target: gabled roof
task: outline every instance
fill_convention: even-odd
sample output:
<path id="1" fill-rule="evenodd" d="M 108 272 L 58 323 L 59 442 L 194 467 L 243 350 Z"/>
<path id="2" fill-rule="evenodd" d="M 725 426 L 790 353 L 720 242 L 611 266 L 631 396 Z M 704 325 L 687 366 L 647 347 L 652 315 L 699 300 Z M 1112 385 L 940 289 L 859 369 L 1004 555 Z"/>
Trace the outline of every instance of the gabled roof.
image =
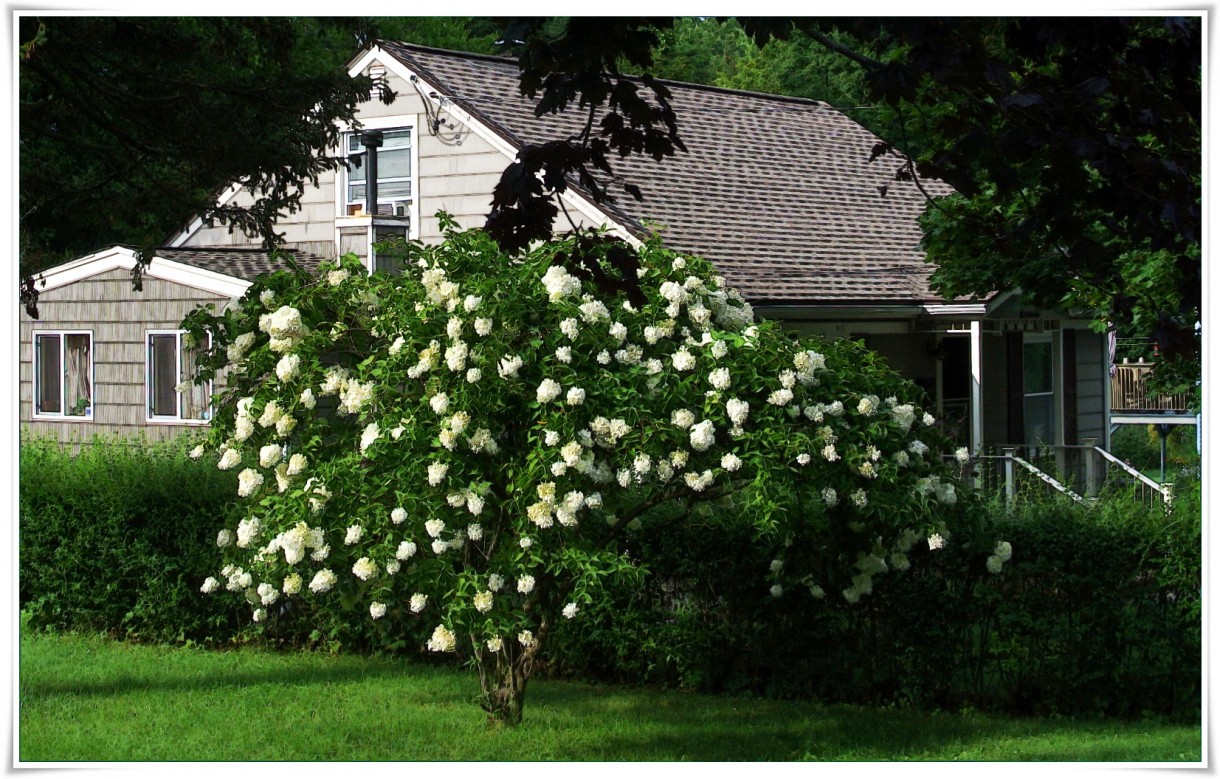
<path id="1" fill-rule="evenodd" d="M 286 261 L 260 249 L 192 247 L 188 248 L 159 248 L 144 273 L 145 277 L 175 282 L 216 294 L 234 297 L 242 295 L 260 274 L 290 268 Z M 136 264 L 138 252 L 130 247 L 116 246 L 36 273 L 38 291 L 49 290 L 115 269 L 132 270 Z M 296 262 L 309 272 L 316 272 L 322 258 L 308 253 L 293 251 L 293 256 Z"/>
<path id="2" fill-rule="evenodd" d="M 666 245 L 708 258 L 754 305 L 903 305 L 945 302 L 927 287 L 931 270 L 918 246 L 921 234 L 917 221 L 927 202 L 913 183 L 892 180 L 898 162 L 890 157 L 868 162 L 877 137 L 839 111 L 822 102 L 665 81 L 671 92 L 680 135 L 688 150 L 659 162 L 641 155 L 611 161 L 616 173 L 642 188 L 644 200 L 639 203 L 624 192 L 604 211 L 617 223 L 642 236 L 651 222 L 661 226 Z M 582 120 L 575 111 L 536 118 L 532 100 L 520 96 L 517 63 L 512 59 L 440 50 L 402 43 L 378 42 L 380 48 L 515 147 L 567 137 Z M 939 181 L 922 182 L 933 196 L 953 191 Z"/>
<path id="3" fill-rule="evenodd" d="M 156 250 L 157 257 L 227 275 L 251 282 L 263 274 L 291 268 L 286 260 L 263 249 L 224 247 L 163 247 Z M 304 251 L 291 250 L 287 251 L 302 269 L 315 274 L 323 258 Z"/>

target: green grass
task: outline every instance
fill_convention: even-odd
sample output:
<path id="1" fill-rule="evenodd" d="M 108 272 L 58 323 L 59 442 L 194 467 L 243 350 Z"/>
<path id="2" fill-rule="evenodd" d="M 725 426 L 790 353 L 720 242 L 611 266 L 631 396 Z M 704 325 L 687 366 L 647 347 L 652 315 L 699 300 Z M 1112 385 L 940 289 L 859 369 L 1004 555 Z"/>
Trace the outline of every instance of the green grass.
<path id="1" fill-rule="evenodd" d="M 521 728 L 493 731 L 473 700 L 478 680 L 472 672 L 389 659 L 307 653 L 279 654 L 247 649 L 226 652 L 130 645 L 94 638 L 39 634 L 23 635 L 20 646 L 19 759 L 24 762 L 208 761 L 858 761 L 891 760 L 1200 762 L 1202 733 L 1198 725 L 1056 719 L 1025 720 L 970 713 L 954 714 L 789 702 L 558 682 L 532 682 Z"/>

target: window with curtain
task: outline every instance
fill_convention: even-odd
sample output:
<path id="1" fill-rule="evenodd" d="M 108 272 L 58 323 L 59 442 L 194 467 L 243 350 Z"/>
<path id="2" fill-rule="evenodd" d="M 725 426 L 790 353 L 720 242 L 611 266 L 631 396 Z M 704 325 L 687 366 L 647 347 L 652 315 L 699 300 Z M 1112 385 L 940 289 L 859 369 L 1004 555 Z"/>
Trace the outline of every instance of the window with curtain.
<path id="1" fill-rule="evenodd" d="M 188 344 L 185 331 L 148 332 L 147 341 L 148 360 L 147 381 L 148 415 L 150 420 L 171 421 L 207 421 L 210 417 L 211 383 L 197 385 L 191 382 L 203 350 Z"/>
<path id="2" fill-rule="evenodd" d="M 34 416 L 42 418 L 50 417 L 91 421 L 93 417 L 93 392 L 92 332 L 38 332 L 34 334 Z"/>

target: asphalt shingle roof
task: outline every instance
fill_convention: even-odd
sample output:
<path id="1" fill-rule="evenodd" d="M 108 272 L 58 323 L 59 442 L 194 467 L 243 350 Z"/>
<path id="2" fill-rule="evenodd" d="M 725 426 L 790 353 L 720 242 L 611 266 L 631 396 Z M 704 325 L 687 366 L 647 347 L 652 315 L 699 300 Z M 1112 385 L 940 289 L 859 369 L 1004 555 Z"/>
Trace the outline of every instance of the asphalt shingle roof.
<path id="1" fill-rule="evenodd" d="M 689 151 L 658 162 L 640 155 L 611 160 L 617 174 L 642 188 L 642 203 L 623 192 L 606 212 L 627 228 L 642 234 L 646 222 L 661 224 L 666 245 L 710 259 L 731 283 L 755 304 L 857 304 L 898 305 L 943 301 L 927 287 L 931 270 L 918 246 L 921 236 L 917 221 L 927 202 L 913 183 L 892 180 L 898 163 L 893 157 L 868 162 L 877 137 L 845 115 L 822 102 L 669 82 L 680 136 Z M 433 49 L 406 44 L 381 42 L 383 49 L 513 144 L 536 143 L 566 137 L 582 120 L 573 112 L 535 118 L 532 101 L 520 95 L 515 60 Z M 936 196 L 953 191 L 940 181 L 925 181 L 923 186 Z"/>
<path id="2" fill-rule="evenodd" d="M 163 247 L 157 249 L 155 256 L 250 281 L 265 273 L 291 269 L 286 261 L 263 249 L 223 247 Z M 311 273 L 316 273 L 322 258 L 313 254 L 294 250 L 290 252 L 299 266 Z"/>

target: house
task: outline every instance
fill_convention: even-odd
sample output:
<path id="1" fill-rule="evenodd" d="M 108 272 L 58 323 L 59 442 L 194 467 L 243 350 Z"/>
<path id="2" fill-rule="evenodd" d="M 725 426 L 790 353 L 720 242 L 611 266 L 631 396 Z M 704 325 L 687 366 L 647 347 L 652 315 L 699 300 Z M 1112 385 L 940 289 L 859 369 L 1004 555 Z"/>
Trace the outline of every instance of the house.
<path id="1" fill-rule="evenodd" d="M 1013 292 L 975 300 L 944 300 L 930 290 L 917 221 L 926 200 L 911 182 L 893 181 L 894 160 L 869 161 L 875 137 L 843 113 L 822 102 L 671 83 L 680 132 L 689 152 L 658 162 L 637 156 L 615 161 L 616 172 L 642 189 L 645 199 L 597 205 L 577 187 L 562 196 L 571 218 L 634 241 L 659 228 L 667 245 L 709 258 L 762 316 L 784 320 L 794 332 L 860 338 L 921 387 L 954 433 L 975 451 L 1006 444 L 1074 445 L 1089 439 L 1108 442 L 1109 372 L 1104 336 L 1089 329 L 1089 321 L 1060 312 L 1031 309 Z M 483 225 L 494 186 L 523 143 L 564 137 L 582 120 L 573 114 L 534 118 L 531 102 L 519 95 L 516 64 L 511 60 L 380 41 L 351 60 L 349 72 L 385 76 L 399 98 L 389 105 L 370 100 L 359 112 L 364 131 L 380 131 L 376 206 L 366 204 L 368 165 L 334 172 L 309 191 L 299 212 L 284 216 L 278 224 L 292 249 L 317 258 L 353 251 L 377 268 L 373 242 L 388 235 L 438 241 L 437 211 L 445 210 L 466 228 Z M 118 249 L 71 263 L 47 275 L 59 285 L 43 291 L 48 320 L 23 321 L 22 420 L 37 430 L 73 422 L 100 429 L 120 417 L 131 426 L 164 424 L 152 407 L 169 378 L 157 385 L 171 341 L 158 342 L 195 301 L 222 304 L 255 268 L 225 257 L 256 256 L 257 239 L 194 221 L 169 238 L 154 265 L 175 278 L 157 278 L 141 297 L 100 288 L 124 277 L 109 259 Z M 83 417 L 73 390 L 56 389 L 61 365 L 84 365 L 79 334 L 90 330 L 98 340 L 92 355 L 97 401 L 88 395 Z M 184 418 L 197 404 L 180 396 L 176 425 L 202 424 L 203 418 Z M 346 133 L 343 154 L 364 154 L 360 133 Z M 78 386 L 81 368 L 68 368 L 64 385 Z M 234 186 L 221 199 L 238 203 L 246 194 Z M 941 182 L 923 182 L 934 195 L 950 191 Z M 187 268 L 208 270 L 209 277 L 187 276 Z M 120 326 L 137 338 L 110 336 Z"/>
<path id="2" fill-rule="evenodd" d="M 33 320 L 23 310 L 19 328 L 20 339 L 19 392 L 21 424 L 32 434 L 53 436 L 63 443 L 83 442 L 100 435 L 129 437 L 139 434 L 156 441 L 208 424 L 211 415 L 209 387 L 178 387 L 192 371 L 195 350 L 178 328 L 185 316 L 197 307 L 211 305 L 219 311 L 241 296 L 258 275 L 288 267 L 285 261 L 259 248 L 202 249 L 190 247 L 160 249 L 143 275 L 142 291 L 133 291 L 132 271 L 138 257 L 135 249 L 114 247 L 44 271 L 40 284 L 39 319 Z M 294 261 L 307 270 L 316 269 L 322 258 L 299 252 Z"/>

